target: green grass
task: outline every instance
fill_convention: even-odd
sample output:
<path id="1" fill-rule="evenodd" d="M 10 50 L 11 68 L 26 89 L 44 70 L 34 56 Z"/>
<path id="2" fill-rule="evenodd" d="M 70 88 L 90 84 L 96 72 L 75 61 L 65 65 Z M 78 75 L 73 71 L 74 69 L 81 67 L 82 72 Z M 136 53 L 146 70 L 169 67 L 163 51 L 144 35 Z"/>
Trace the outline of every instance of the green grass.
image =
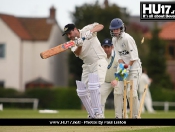
<path id="1" fill-rule="evenodd" d="M 0 126 L 0 132 L 175 132 L 175 126 L 168 127 L 168 126 L 164 127 L 158 126 Z M 52 113 L 44 113 L 40 114 L 38 110 L 18 109 L 5 109 L 2 111 L 0 111 L 0 119 L 5 118 L 86 118 L 87 114 L 85 110 L 58 110 L 58 113 L 50 114 Z M 175 118 L 175 111 L 163 112 L 165 111 L 157 111 L 156 113 L 152 114 L 148 113 L 144 113 L 142 114 L 142 118 Z M 106 118 L 114 118 L 114 110 L 106 110 L 105 114 Z"/>
<path id="2" fill-rule="evenodd" d="M 19 109 L 6 109 L 2 111 L 0 111 L 0 118 L 86 118 L 87 116 L 87 114 L 85 110 L 58 110 L 58 113 L 51 114 L 47 113 L 42 113 L 42 114 L 37 110 Z M 175 118 L 175 111 L 163 112 L 165 111 L 157 111 L 157 112 L 153 114 L 148 113 L 144 113 L 140 116 L 143 118 Z M 105 117 L 108 118 L 114 118 L 114 110 L 106 110 L 105 113 Z"/>
<path id="3" fill-rule="evenodd" d="M 130 132 L 175 132 L 175 127 L 173 126 L 171 127 L 159 127 L 148 129 L 150 128 L 146 129 L 134 130 L 129 131 Z M 126 130 L 120 132 L 129 132 L 127 131 L 129 130 L 125 131 Z"/>

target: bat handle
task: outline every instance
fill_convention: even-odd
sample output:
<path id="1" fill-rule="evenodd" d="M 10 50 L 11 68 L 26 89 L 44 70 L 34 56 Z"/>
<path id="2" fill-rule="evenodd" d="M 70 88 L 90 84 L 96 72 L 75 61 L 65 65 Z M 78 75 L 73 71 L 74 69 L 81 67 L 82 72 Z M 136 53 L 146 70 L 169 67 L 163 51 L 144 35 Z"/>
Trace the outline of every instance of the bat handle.
<path id="1" fill-rule="evenodd" d="M 84 37 L 82 37 L 83 42 L 86 38 Z M 78 39 L 76 36 L 75 39 Z"/>

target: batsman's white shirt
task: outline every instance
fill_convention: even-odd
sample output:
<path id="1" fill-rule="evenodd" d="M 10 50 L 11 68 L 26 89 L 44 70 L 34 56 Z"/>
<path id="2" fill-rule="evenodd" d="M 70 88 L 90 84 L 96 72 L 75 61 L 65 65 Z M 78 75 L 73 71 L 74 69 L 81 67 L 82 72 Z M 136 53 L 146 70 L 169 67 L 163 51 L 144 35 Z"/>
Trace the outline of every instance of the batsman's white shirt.
<path id="1" fill-rule="evenodd" d="M 81 52 L 79 56 L 78 57 L 83 60 L 83 64 L 84 63 L 82 66 L 83 70 L 82 76 L 82 80 L 86 85 L 88 82 L 88 74 L 91 73 L 97 73 L 99 77 L 100 81 L 100 84 L 104 83 L 106 71 L 107 69 L 107 65 L 108 65 L 106 60 L 107 56 L 102 47 L 101 48 L 101 44 L 97 37 L 97 33 L 93 33 L 93 37 L 89 40 L 87 40 L 85 39 L 83 43 Z M 88 25 L 83 28 L 84 29 L 79 30 L 80 32 L 80 36 L 81 38 L 85 36 L 85 33 L 89 30 L 90 30 L 97 25 L 98 25 L 98 23 L 94 23 L 89 25 Z M 74 52 L 75 51 L 77 47 L 76 46 L 70 49 Z"/>
<path id="2" fill-rule="evenodd" d="M 127 64 L 129 64 L 129 62 L 135 60 L 130 70 L 132 71 L 133 70 L 137 70 L 141 68 L 141 64 L 140 59 L 138 55 L 138 52 L 136 44 L 132 36 L 131 36 L 127 33 L 123 32 L 119 38 L 113 37 L 112 40 L 114 47 L 114 48 L 116 51 L 116 57 L 118 60 L 121 59 Z"/>
<path id="3" fill-rule="evenodd" d="M 131 36 L 127 33 L 123 32 L 120 36 L 119 38 L 115 37 L 112 38 L 112 43 L 113 41 L 114 48 L 116 52 L 116 56 L 117 60 L 121 59 L 127 64 L 129 64 L 129 62 L 134 60 L 134 62 L 131 67 L 130 70 L 128 77 L 126 80 L 133 80 L 133 97 L 136 96 L 138 96 L 137 93 L 139 81 L 142 72 L 142 68 L 139 56 L 138 55 L 138 50 L 135 41 L 132 36 Z M 124 83 L 123 85 L 122 83 L 124 82 L 119 83 L 120 86 L 118 86 L 123 88 Z M 128 98 L 130 96 L 129 92 L 128 94 Z M 131 89 L 128 89 L 128 93 L 130 90 Z"/>
<path id="4" fill-rule="evenodd" d="M 83 60 L 84 64 L 92 64 L 97 61 L 97 60 L 102 59 L 107 57 L 106 54 L 101 46 L 101 44 L 97 37 L 97 33 L 93 33 L 93 37 L 89 40 L 84 39 L 86 40 L 84 40 L 82 48 L 81 53 L 79 56 L 79 58 Z M 84 37 L 86 32 L 89 30 L 91 30 L 94 26 L 98 25 L 98 23 L 95 23 L 88 25 L 83 28 L 84 29 L 79 30 L 80 32 L 80 38 Z M 72 51 L 75 51 L 77 47 L 76 46 L 72 48 Z"/>

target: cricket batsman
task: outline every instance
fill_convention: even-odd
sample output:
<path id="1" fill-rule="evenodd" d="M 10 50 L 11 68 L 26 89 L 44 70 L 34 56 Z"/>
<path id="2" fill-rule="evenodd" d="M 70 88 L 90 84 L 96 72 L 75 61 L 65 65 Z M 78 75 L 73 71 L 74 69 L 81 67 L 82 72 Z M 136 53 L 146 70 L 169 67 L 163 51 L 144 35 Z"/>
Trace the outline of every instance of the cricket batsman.
<path id="1" fill-rule="evenodd" d="M 68 24 L 64 27 L 64 31 L 63 35 L 65 35 L 66 34 L 69 39 L 75 41 L 76 45 L 76 46 L 72 47 L 71 49 L 74 53 L 76 57 L 78 57 L 83 60 L 82 70 L 83 68 L 82 74 L 81 81 L 76 80 L 77 88 L 77 93 L 79 97 L 87 111 L 89 116 L 89 118 L 103 118 L 103 114 L 101 106 L 101 99 L 100 88 L 103 83 L 104 83 L 108 62 L 107 64 L 106 58 L 106 54 L 101 46 L 101 44 L 98 39 L 97 36 L 97 32 L 101 31 L 102 30 L 104 26 L 101 24 L 97 23 L 93 23 L 86 26 L 81 29 L 77 29 L 75 25 L 73 24 Z"/>

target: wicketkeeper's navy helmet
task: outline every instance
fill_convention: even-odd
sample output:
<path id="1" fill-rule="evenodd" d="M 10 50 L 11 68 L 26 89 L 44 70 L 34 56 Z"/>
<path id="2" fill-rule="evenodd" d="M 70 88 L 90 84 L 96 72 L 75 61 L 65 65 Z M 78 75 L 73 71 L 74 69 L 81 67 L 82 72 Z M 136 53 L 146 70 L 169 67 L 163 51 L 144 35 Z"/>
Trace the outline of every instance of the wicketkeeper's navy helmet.
<path id="1" fill-rule="evenodd" d="M 116 29 L 120 29 L 122 33 L 124 30 L 124 25 L 123 21 L 119 18 L 114 18 L 111 22 L 109 27 L 111 35 L 112 37 L 116 36 L 113 34 L 113 30 Z"/>

